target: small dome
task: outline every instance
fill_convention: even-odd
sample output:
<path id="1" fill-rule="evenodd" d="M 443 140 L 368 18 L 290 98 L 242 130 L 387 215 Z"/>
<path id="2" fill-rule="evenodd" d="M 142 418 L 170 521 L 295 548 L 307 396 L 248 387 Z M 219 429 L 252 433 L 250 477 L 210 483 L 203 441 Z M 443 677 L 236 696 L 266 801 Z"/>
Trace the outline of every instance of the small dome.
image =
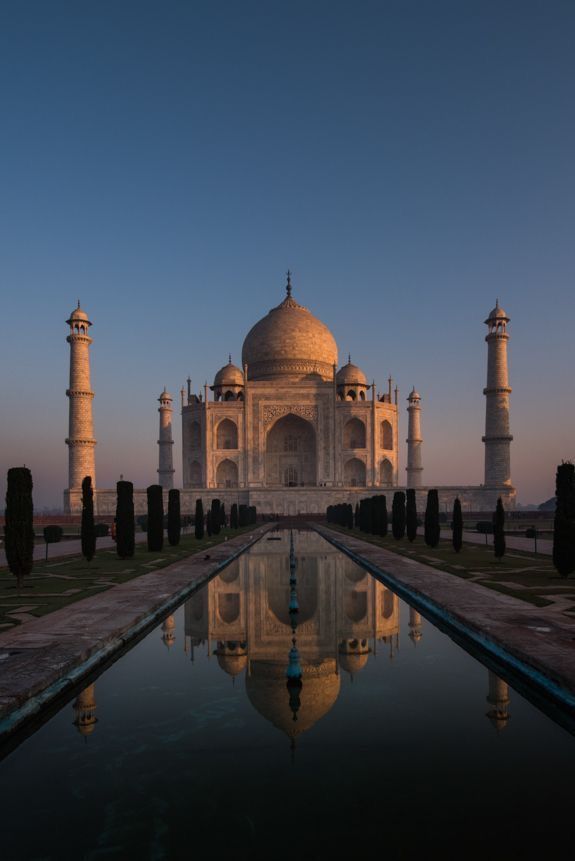
<path id="1" fill-rule="evenodd" d="M 336 381 L 338 385 L 360 385 L 367 386 L 367 380 L 365 375 L 358 366 L 352 363 L 349 357 L 348 363 L 340 368 L 336 376 Z"/>
<path id="2" fill-rule="evenodd" d="M 502 319 L 509 320 L 509 318 L 504 310 L 500 307 L 498 298 L 496 301 L 496 306 L 491 310 L 487 319 L 489 320 L 498 319 Z"/>
<path id="3" fill-rule="evenodd" d="M 408 401 L 417 400 L 421 400 L 421 396 L 419 394 L 415 389 L 415 387 L 413 387 L 408 397 Z"/>
<path id="4" fill-rule="evenodd" d="M 80 304 L 79 299 L 77 306 L 71 313 L 69 318 L 66 322 L 69 324 L 76 322 L 81 322 L 88 323 L 88 325 L 91 325 L 87 314 L 80 308 Z"/>
<path id="5" fill-rule="evenodd" d="M 221 368 L 216 374 L 214 380 L 214 387 L 231 386 L 243 386 L 244 382 L 244 376 L 242 371 L 232 363 L 230 355 L 228 364 Z"/>
<path id="6" fill-rule="evenodd" d="M 168 400 L 172 401 L 173 400 L 171 395 L 167 390 L 165 386 L 163 391 L 160 395 L 158 399 L 160 401 L 164 400 Z"/>

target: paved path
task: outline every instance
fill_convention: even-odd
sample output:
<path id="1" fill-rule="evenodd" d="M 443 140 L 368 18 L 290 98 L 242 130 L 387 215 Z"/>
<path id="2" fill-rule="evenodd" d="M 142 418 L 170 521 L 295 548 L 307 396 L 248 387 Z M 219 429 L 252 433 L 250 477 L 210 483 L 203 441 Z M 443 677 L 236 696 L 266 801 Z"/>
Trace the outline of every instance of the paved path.
<path id="1" fill-rule="evenodd" d="M 410 596 L 421 602 L 422 613 L 427 606 L 431 615 L 437 612 L 451 625 L 459 626 L 462 632 L 471 631 L 478 645 L 490 647 L 494 656 L 507 654 L 533 672 L 532 676 L 519 669 L 520 677 L 532 684 L 541 684 L 541 692 L 556 697 L 563 709 L 562 691 L 570 708 L 575 709 L 575 620 L 569 619 L 556 604 L 540 609 L 518 599 L 489 589 L 382 548 L 353 536 L 333 531 L 322 526 L 316 526 L 317 530 L 340 549 L 350 551 L 368 562 L 374 574 L 379 572 L 382 580 L 409 602 Z"/>
<path id="2" fill-rule="evenodd" d="M 81 543 L 80 539 L 70 539 L 49 546 L 48 557 L 50 561 L 72 555 L 81 555 Z M 34 548 L 34 561 L 44 561 L 46 556 L 46 549 L 45 544 L 36 544 Z M 106 549 L 115 546 L 115 541 L 110 537 L 97 538 L 97 549 Z M 135 537 L 136 544 L 147 540 L 147 533 L 140 532 L 136 532 Z M 0 549 L 0 568 L 6 567 L 6 555 L 2 545 L 2 549 Z"/>
<path id="3" fill-rule="evenodd" d="M 263 535 L 271 526 L 267 524 L 218 544 L 159 570 L 146 574 L 42 617 L 0 633 L 0 735 L 10 732 L 76 683 L 87 672 L 178 606 L 186 597 L 206 582 L 234 556 L 239 554 Z"/>
<path id="4" fill-rule="evenodd" d="M 534 552 L 534 540 L 521 536 L 512 536 L 506 535 L 505 539 L 507 549 L 513 549 Z M 472 531 L 464 530 L 463 535 L 463 540 L 467 542 L 485 545 L 485 535 Z M 538 538 L 537 543 L 537 553 L 541 555 L 551 555 L 553 543 L 551 539 L 544 539 Z M 451 536 L 451 530 L 447 524 L 441 524 L 441 537 L 449 539 Z M 493 536 L 488 534 L 487 539 L 488 546 L 493 546 Z M 424 527 L 418 528 L 418 535 L 424 536 Z"/>

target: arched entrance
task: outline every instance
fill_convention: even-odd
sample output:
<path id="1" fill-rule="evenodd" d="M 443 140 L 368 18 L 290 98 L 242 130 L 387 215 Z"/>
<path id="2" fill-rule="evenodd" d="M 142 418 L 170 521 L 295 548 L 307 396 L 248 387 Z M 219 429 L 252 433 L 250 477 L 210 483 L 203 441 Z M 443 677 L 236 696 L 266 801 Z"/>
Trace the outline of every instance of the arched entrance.
<path id="1" fill-rule="evenodd" d="M 267 486 L 283 486 L 287 487 L 316 486 L 316 437 L 314 428 L 309 422 L 293 414 L 288 414 L 277 421 L 268 433 L 266 443 L 265 480 Z"/>

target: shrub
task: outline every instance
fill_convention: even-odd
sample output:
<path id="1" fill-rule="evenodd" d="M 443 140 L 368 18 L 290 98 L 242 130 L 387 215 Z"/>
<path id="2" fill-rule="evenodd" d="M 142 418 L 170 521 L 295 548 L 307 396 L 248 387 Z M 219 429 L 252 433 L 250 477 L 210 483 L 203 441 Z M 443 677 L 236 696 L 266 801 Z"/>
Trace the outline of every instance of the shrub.
<path id="1" fill-rule="evenodd" d="M 110 531 L 108 524 L 104 523 L 96 523 L 95 526 L 95 534 L 96 538 L 107 537 Z"/>
<path id="2" fill-rule="evenodd" d="M 418 523 L 416 501 L 416 490 L 411 488 L 406 490 L 406 524 L 407 538 L 411 543 L 415 540 L 417 533 Z"/>
<path id="3" fill-rule="evenodd" d="M 432 489 L 428 491 L 425 515 L 425 543 L 431 547 L 435 547 L 439 544 L 440 536 L 439 503 L 438 490 Z"/>
<path id="4" fill-rule="evenodd" d="M 116 532 L 116 543 L 118 556 L 123 559 L 133 557 L 135 548 L 135 527 L 133 493 L 133 483 L 124 480 L 117 482 Z"/>
<path id="5" fill-rule="evenodd" d="M 178 489 L 170 489 L 168 495 L 168 521 L 167 525 L 168 535 L 168 539 L 170 546 L 176 546 L 180 543 L 181 529 L 180 492 Z"/>
<path id="6" fill-rule="evenodd" d="M 15 467 L 8 470 L 7 477 L 7 484 L 4 533 L 5 537 L 5 550 L 8 567 L 17 580 L 19 590 L 21 587 L 22 579 L 31 572 L 33 565 L 34 535 L 33 524 L 32 476 L 30 470 L 25 467 Z"/>
<path id="7" fill-rule="evenodd" d="M 569 461 L 558 466 L 556 476 L 556 505 L 554 521 L 553 546 L 553 564 L 561 577 L 566 577 L 575 570 L 575 465 Z"/>
<path id="8" fill-rule="evenodd" d="M 148 551 L 153 552 L 158 552 L 162 550 L 163 544 L 164 519 L 163 502 L 163 491 L 160 485 L 156 484 L 147 487 L 147 508 L 148 522 L 147 539 Z"/>
<path id="9" fill-rule="evenodd" d="M 211 510 L 210 509 L 207 513 L 206 518 L 206 527 L 207 537 L 211 537 L 213 533 L 212 514 Z"/>
<path id="10" fill-rule="evenodd" d="M 501 497 L 498 497 L 496 508 L 494 515 L 493 525 L 494 543 L 494 554 L 497 559 L 503 558 L 506 548 L 504 530 L 505 514 Z"/>
<path id="11" fill-rule="evenodd" d="M 96 538 L 94 516 L 93 496 L 92 481 L 91 476 L 86 476 L 82 482 L 82 503 L 81 526 L 81 549 L 83 557 L 90 563 L 96 552 Z"/>
<path id="12" fill-rule="evenodd" d="M 213 499 L 211 505 L 211 528 L 212 534 L 217 535 L 220 531 L 220 499 Z"/>
<path id="13" fill-rule="evenodd" d="M 202 499 L 198 498 L 196 501 L 195 514 L 195 538 L 200 541 L 204 536 L 204 516 Z"/>
<path id="14" fill-rule="evenodd" d="M 459 498 L 456 498 L 454 502 L 453 509 L 452 536 L 452 542 L 453 548 L 456 553 L 460 552 L 462 545 L 463 519 L 461 505 Z"/>
<path id="15" fill-rule="evenodd" d="M 48 546 L 52 543 L 58 543 L 61 541 L 63 534 L 63 530 L 61 526 L 57 525 L 49 525 L 44 527 L 43 532 L 43 536 L 45 541 L 46 549 L 45 559 L 48 560 Z"/>
<path id="16" fill-rule="evenodd" d="M 404 538 L 406 527 L 406 514 L 405 493 L 401 491 L 398 491 L 394 493 L 392 505 L 392 531 L 393 537 L 397 540 Z"/>

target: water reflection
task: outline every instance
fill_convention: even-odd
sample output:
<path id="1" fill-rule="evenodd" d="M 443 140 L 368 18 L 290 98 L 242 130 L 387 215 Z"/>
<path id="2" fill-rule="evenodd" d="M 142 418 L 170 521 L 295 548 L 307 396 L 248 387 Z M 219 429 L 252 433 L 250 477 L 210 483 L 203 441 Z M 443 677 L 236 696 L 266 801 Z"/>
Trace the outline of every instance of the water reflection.
<path id="1" fill-rule="evenodd" d="M 399 624 L 399 600 L 393 593 L 312 532 L 300 532 L 294 535 L 294 549 L 297 562 L 296 583 L 290 581 L 290 560 L 286 534 L 280 542 L 261 542 L 185 604 L 185 646 L 193 656 L 193 647 L 204 642 L 216 657 L 220 668 L 234 678 L 245 673 L 246 693 L 255 709 L 290 738 L 307 731 L 332 709 L 340 693 L 340 675 L 342 671 L 353 677 L 362 671 L 380 643 L 387 644 L 391 655 L 398 646 Z M 300 702 L 295 722 L 289 693 L 286 689 L 286 658 L 295 648 L 301 675 Z M 297 661 L 294 653 L 289 661 Z"/>

